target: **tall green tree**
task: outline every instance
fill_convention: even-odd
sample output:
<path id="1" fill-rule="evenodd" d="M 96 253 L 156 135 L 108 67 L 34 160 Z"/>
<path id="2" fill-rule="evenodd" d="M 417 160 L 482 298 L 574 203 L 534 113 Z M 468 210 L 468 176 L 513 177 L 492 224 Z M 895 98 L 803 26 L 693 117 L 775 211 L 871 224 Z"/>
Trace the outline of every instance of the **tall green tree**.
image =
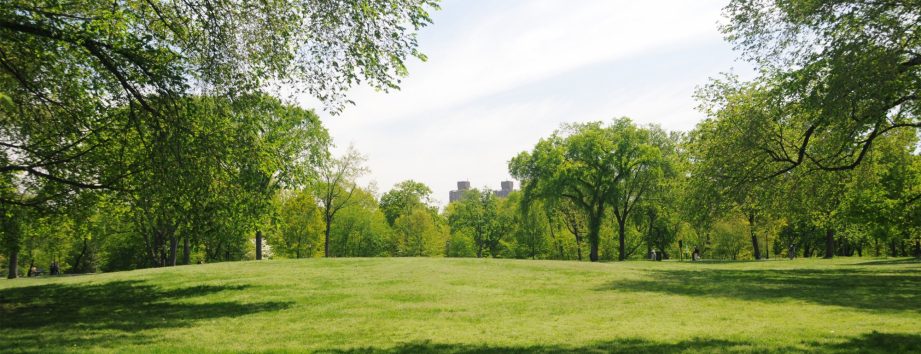
<path id="1" fill-rule="evenodd" d="M 320 205 L 323 210 L 323 216 L 325 224 L 324 257 L 331 257 L 330 246 L 330 233 L 337 215 L 342 209 L 357 201 L 352 197 L 359 188 L 356 179 L 367 173 L 368 169 L 364 165 L 366 158 L 351 146 L 341 157 L 331 159 L 320 165 L 317 185 L 314 189 Z"/>
<path id="2" fill-rule="evenodd" d="M 277 254 L 297 258 L 311 257 L 319 253 L 322 243 L 322 237 L 325 227 L 322 217 L 322 213 L 311 191 L 304 189 L 286 189 L 279 192 L 274 200 L 273 231 L 269 243 Z"/>
<path id="3" fill-rule="evenodd" d="M 399 216 L 395 221 L 393 227 L 394 234 L 397 238 L 397 243 L 398 251 L 396 255 L 407 256 L 428 256 L 443 255 L 445 251 L 445 243 L 447 240 L 447 231 L 445 225 L 439 220 L 439 216 L 427 208 L 418 206 Z"/>
<path id="4" fill-rule="evenodd" d="M 513 221 L 515 241 L 515 255 L 519 258 L 529 258 L 533 259 L 544 258 L 551 247 L 556 246 L 550 239 L 550 224 L 547 220 L 543 205 L 539 201 L 529 202 L 524 199 L 521 192 L 514 191 L 505 198 L 502 212 L 510 214 Z"/>
<path id="5" fill-rule="evenodd" d="M 631 214 L 661 176 L 662 152 L 650 141 L 649 130 L 638 127 L 628 118 L 620 118 L 606 126 L 599 122 L 566 125 L 548 138 L 540 140 L 532 152 L 524 152 L 512 159 L 509 165 L 513 176 L 523 182 L 523 192 L 544 199 L 565 199 L 580 209 L 586 219 L 591 261 L 598 261 L 599 237 L 603 219 L 608 208 L 612 209 L 619 226 L 619 257 L 622 261 L 626 255 L 626 225 Z"/>
<path id="6" fill-rule="evenodd" d="M 387 221 L 379 206 L 379 202 L 371 191 L 363 188 L 356 188 L 353 192 L 349 202 L 337 214 L 330 230 L 330 257 L 361 257 L 396 256 L 400 254 L 400 242 Z"/>
<path id="7" fill-rule="evenodd" d="M 381 196 L 380 201 L 380 206 L 387 218 L 388 223 L 393 225 L 397 218 L 411 212 L 418 207 L 430 208 L 434 209 L 431 205 L 431 189 L 423 183 L 411 180 L 407 180 L 399 183 L 392 189 Z"/>
<path id="8" fill-rule="evenodd" d="M 490 189 L 472 189 L 465 192 L 460 199 L 450 205 L 447 215 L 448 222 L 453 233 L 465 233 L 472 238 L 477 259 L 485 255 L 495 258 L 499 255 L 501 240 L 509 235 L 512 229 L 511 220 L 507 214 L 500 212 L 498 199 Z"/>

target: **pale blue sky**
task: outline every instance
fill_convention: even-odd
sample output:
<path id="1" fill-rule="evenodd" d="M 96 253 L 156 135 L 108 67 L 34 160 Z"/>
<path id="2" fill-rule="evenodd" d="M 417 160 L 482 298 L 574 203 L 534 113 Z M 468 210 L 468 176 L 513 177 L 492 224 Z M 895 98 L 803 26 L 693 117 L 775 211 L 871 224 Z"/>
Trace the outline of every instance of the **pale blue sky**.
<path id="1" fill-rule="evenodd" d="M 498 188 L 500 180 L 509 179 L 507 161 L 521 151 L 531 149 L 540 138 L 549 135 L 564 122 L 605 120 L 626 115 L 641 123 L 657 123 L 670 130 L 690 130 L 702 118 L 692 97 L 695 88 L 721 72 L 733 71 L 745 77 L 751 76 L 751 65 L 737 60 L 738 55 L 723 39 L 717 28 L 725 1 L 501 0 L 447 0 L 433 16 L 434 23 L 420 32 L 420 48 L 430 59 L 424 63 L 412 60 L 401 90 L 387 94 L 360 87 L 349 92 L 356 105 L 347 107 L 339 117 L 320 112 L 340 151 L 350 143 L 367 156 L 371 174 L 361 182 L 375 184 L 382 193 L 401 180 L 412 179 L 428 184 L 441 205 L 447 201 L 448 190 L 454 189 L 457 180 L 469 180 L 473 186 Z"/>

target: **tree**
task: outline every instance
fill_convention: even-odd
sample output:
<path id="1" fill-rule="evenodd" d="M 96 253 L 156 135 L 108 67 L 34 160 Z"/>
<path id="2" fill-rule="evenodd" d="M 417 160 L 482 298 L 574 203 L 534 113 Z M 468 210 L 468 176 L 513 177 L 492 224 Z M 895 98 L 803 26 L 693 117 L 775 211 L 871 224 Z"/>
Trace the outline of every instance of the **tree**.
<path id="1" fill-rule="evenodd" d="M 18 266 L 20 261 L 19 257 L 21 248 L 22 236 L 22 215 L 23 211 L 21 207 L 9 205 L 4 205 L 4 209 L 0 209 L 0 225 L 2 233 L 3 248 L 7 251 L 8 257 L 7 277 L 10 279 L 17 278 L 19 274 Z"/>
<path id="2" fill-rule="evenodd" d="M 529 258 L 533 259 L 544 258 L 549 248 L 556 246 L 548 238 L 551 226 L 546 217 L 544 206 L 538 201 L 530 202 L 525 200 L 520 191 L 514 191 L 505 198 L 501 212 L 511 214 L 512 223 L 515 227 L 513 232 L 515 236 L 515 253 L 517 258 Z"/>
<path id="3" fill-rule="evenodd" d="M 622 261 L 626 259 L 626 225 L 630 215 L 649 193 L 655 189 L 661 178 L 667 163 L 663 156 L 663 150 L 673 150 L 668 139 L 664 137 L 653 141 L 653 130 L 647 130 L 636 127 L 629 119 L 620 119 L 612 126 L 613 132 L 613 139 L 618 143 L 615 152 L 615 170 L 617 175 L 615 192 L 612 197 L 612 208 L 618 224 L 619 258 Z"/>
<path id="4" fill-rule="evenodd" d="M 699 123 L 692 134 L 690 153 L 693 161 L 692 176 L 693 197 L 704 203 L 692 204 L 705 209 L 690 214 L 699 222 L 713 217 L 724 218 L 730 213 L 741 213 L 748 222 L 750 242 L 754 259 L 761 259 L 762 253 L 757 234 L 760 225 L 768 223 L 774 202 L 773 197 L 781 186 L 779 179 L 792 172 L 788 170 L 776 175 L 777 163 L 772 157 L 764 157 L 761 153 L 772 148 L 777 141 L 768 137 L 775 133 L 770 130 L 770 117 L 784 112 L 771 106 L 770 99 L 752 84 L 739 89 L 731 84 L 723 82 L 715 82 L 698 93 L 702 103 L 701 107 L 711 117 Z M 722 100 L 718 109 L 711 106 L 713 96 Z"/>
<path id="5" fill-rule="evenodd" d="M 436 219 L 437 215 L 432 213 L 428 208 L 417 206 L 408 212 L 401 215 L 395 221 L 393 227 L 394 233 L 398 240 L 398 251 L 397 255 L 406 256 L 426 256 L 441 255 L 444 253 L 446 237 L 443 227 Z"/>
<path id="6" fill-rule="evenodd" d="M 860 234 L 869 235 L 874 243 L 876 256 L 880 256 L 880 241 L 884 245 L 911 242 L 917 247 L 917 238 L 912 240 L 913 233 L 916 233 L 921 222 L 915 215 L 920 207 L 917 199 L 921 194 L 921 156 L 915 152 L 918 145 L 918 136 L 909 131 L 900 131 L 878 139 L 874 151 L 869 152 L 865 161 L 852 172 L 853 176 L 847 183 L 839 212 L 843 220 L 858 229 Z M 861 252 L 862 244 L 857 244 L 857 251 Z M 858 241 L 871 241 L 859 238 Z"/>
<path id="7" fill-rule="evenodd" d="M 583 260 L 583 248 L 586 232 L 586 217 L 572 201 L 568 200 L 561 200 L 554 204 L 554 212 L 558 214 L 565 229 L 573 236 L 574 246 L 576 253 L 576 258 L 579 262 Z"/>
<path id="8" fill-rule="evenodd" d="M 296 258 L 311 257 L 320 251 L 321 237 L 324 227 L 321 211 L 311 191 L 303 189 L 296 190 L 280 190 L 274 199 L 275 213 L 273 220 L 275 237 L 270 238 L 270 243 L 275 251 Z"/>
<path id="9" fill-rule="evenodd" d="M 741 256 L 746 244 L 745 220 L 740 215 L 730 216 L 715 223 L 713 231 L 714 245 L 714 252 L 716 256 L 725 259 L 738 260 Z"/>
<path id="10" fill-rule="evenodd" d="M 730 83 L 717 97 L 722 98 L 720 109 L 735 110 L 741 108 L 752 112 L 752 121 L 759 125 L 751 139 L 750 166 L 762 166 L 751 178 L 767 178 L 780 175 L 800 166 L 807 170 L 851 170 L 862 162 L 877 139 L 899 129 L 921 129 L 921 38 L 916 35 L 921 30 L 921 8 L 914 1 L 895 1 L 875 2 L 849 0 L 829 2 L 785 2 L 734 0 L 723 10 L 730 21 L 721 27 L 725 37 L 744 53 L 744 57 L 761 67 L 762 76 L 749 84 Z M 749 98 L 739 101 L 731 98 L 740 94 Z"/>
<path id="11" fill-rule="evenodd" d="M 311 111 L 287 105 L 267 95 L 240 96 L 232 101 L 219 97 L 203 96 L 174 101 L 172 107 L 182 110 L 169 117 L 169 124 L 144 126 L 141 122 L 154 122 L 154 119 L 142 119 L 132 138 L 138 144 L 123 153 L 124 164 L 143 167 L 140 170 L 122 179 L 121 183 L 130 188 L 118 193 L 132 209 L 139 236 L 143 237 L 150 265 L 171 266 L 178 264 L 179 246 L 182 240 L 183 262 L 189 262 L 194 235 L 207 249 L 208 260 L 229 259 L 232 254 L 245 254 L 246 236 L 253 232 L 261 234 L 260 224 L 266 223 L 272 199 L 278 189 L 285 185 L 297 187 L 301 180 L 315 175 L 313 168 L 326 158 L 329 138 L 318 117 Z"/>
<path id="12" fill-rule="evenodd" d="M 416 31 L 430 23 L 428 10 L 438 8 L 433 0 L 403 0 L 364 2 L 284 1 L 258 4 L 246 1 L 151 1 L 110 3 L 7 0 L 0 11 L 0 89 L 5 104 L 0 116 L 0 139 L 5 157 L 0 160 L 0 173 L 10 176 L 20 174 L 71 189 L 117 188 L 119 180 L 139 169 L 118 163 L 119 150 L 137 143 L 120 138 L 136 128 L 137 119 L 145 119 L 144 125 L 175 123 L 163 119 L 183 109 L 171 104 L 190 95 L 203 93 L 233 99 L 253 94 L 275 83 L 283 83 L 317 97 L 335 112 L 348 102 L 343 95 L 348 88 L 360 82 L 384 90 L 395 89 L 406 72 L 405 60 L 409 57 L 426 58 L 417 49 Z M 125 120 L 112 115 L 112 111 L 126 107 L 149 114 Z M 22 198 L 9 198 L 5 203 L 20 203 Z"/>
<path id="13" fill-rule="evenodd" d="M 379 202 L 370 190 L 356 188 L 348 204 L 338 212 L 330 230 L 330 256 L 335 257 L 362 257 L 395 256 L 400 254 L 399 241 L 387 221 L 379 206 Z"/>
<path id="14" fill-rule="evenodd" d="M 636 205 L 657 181 L 661 173 L 662 154 L 650 140 L 648 131 L 638 127 L 627 118 L 620 118 L 605 126 L 600 122 L 567 125 L 547 139 L 541 139 L 531 153 L 523 152 L 511 160 L 509 166 L 512 176 L 522 181 L 524 193 L 543 199 L 566 199 L 582 211 L 586 219 L 591 261 L 598 261 L 599 235 L 605 213 L 608 208 L 612 209 L 619 226 L 619 257 L 622 261 L 626 255 L 626 223 Z"/>
<path id="15" fill-rule="evenodd" d="M 392 189 L 381 196 L 380 201 L 380 206 L 386 217 L 389 224 L 393 226 L 396 219 L 401 216 L 409 213 L 418 207 L 422 207 L 431 208 L 431 201 L 430 197 L 432 192 L 430 188 L 423 183 L 411 180 L 407 180 L 399 183 Z"/>
<path id="16" fill-rule="evenodd" d="M 472 189 L 465 192 L 460 199 L 450 205 L 447 218 L 453 234 L 462 233 L 468 234 L 472 238 L 477 259 L 483 257 L 484 253 L 495 258 L 499 253 L 500 240 L 511 232 L 511 221 L 506 214 L 500 213 L 497 198 L 491 190 L 485 189 Z"/>
<path id="17" fill-rule="evenodd" d="M 353 201 L 352 197 L 358 187 L 356 179 L 369 171 L 364 165 L 365 159 L 354 147 L 350 146 L 342 157 L 332 159 L 320 165 L 318 184 L 314 190 L 322 208 L 325 225 L 324 256 L 330 258 L 330 232 L 337 213 L 345 207 L 349 206 Z"/>

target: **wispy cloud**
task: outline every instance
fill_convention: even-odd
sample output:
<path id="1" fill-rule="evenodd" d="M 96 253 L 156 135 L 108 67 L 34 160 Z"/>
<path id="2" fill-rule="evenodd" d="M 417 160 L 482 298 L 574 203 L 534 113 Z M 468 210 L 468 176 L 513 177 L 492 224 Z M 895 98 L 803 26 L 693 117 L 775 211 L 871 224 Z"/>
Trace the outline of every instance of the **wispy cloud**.
<path id="1" fill-rule="evenodd" d="M 352 143 L 369 156 L 372 177 L 384 191 L 403 179 L 417 179 L 434 188 L 436 198 L 445 201 L 456 180 L 470 179 L 473 185 L 497 187 L 500 180 L 508 178 L 506 162 L 520 151 L 528 149 L 541 137 L 549 134 L 563 122 L 598 120 L 627 115 L 641 122 L 656 122 L 670 129 L 690 129 L 701 118 L 691 98 L 694 87 L 705 82 L 707 77 L 730 69 L 736 56 L 722 41 L 717 29 L 722 1 L 567 1 L 558 0 L 480 1 L 445 1 L 442 10 L 434 15 L 434 24 L 420 35 L 421 49 L 430 57 L 427 63 L 412 62 L 401 90 L 386 94 L 358 87 L 349 94 L 358 103 L 336 117 L 323 117 L 340 147 Z M 301 104 L 313 105 L 306 97 Z"/>

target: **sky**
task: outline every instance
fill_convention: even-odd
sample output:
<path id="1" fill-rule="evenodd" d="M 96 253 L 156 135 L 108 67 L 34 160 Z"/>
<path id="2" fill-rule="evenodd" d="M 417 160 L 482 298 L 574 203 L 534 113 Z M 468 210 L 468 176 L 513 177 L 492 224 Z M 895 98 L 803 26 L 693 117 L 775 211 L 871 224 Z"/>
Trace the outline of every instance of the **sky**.
<path id="1" fill-rule="evenodd" d="M 444 205 L 457 181 L 468 180 L 473 187 L 498 189 L 501 180 L 511 180 L 507 165 L 509 160 L 522 151 L 531 150 L 540 138 L 551 135 L 562 123 L 600 121 L 626 116 L 641 124 L 658 124 L 669 130 L 690 130 L 705 116 L 697 110 L 693 95 L 696 88 L 724 72 L 733 72 L 744 77 L 752 76 L 751 64 L 741 61 L 717 29 L 726 0 L 625 1 L 615 0 L 446 0 L 432 15 L 433 23 L 419 32 L 419 49 L 428 56 L 428 61 L 411 60 L 408 64 L 409 76 L 402 80 L 401 90 L 384 93 L 365 87 L 355 87 L 347 94 L 355 103 L 337 116 L 318 110 L 336 145 L 334 155 L 351 145 L 366 156 L 370 174 L 359 180 L 364 185 L 374 185 L 378 193 L 385 192 L 401 181 L 410 179 L 428 184 L 438 205 Z M 308 106 L 312 100 L 303 97 L 301 103 Z"/>

